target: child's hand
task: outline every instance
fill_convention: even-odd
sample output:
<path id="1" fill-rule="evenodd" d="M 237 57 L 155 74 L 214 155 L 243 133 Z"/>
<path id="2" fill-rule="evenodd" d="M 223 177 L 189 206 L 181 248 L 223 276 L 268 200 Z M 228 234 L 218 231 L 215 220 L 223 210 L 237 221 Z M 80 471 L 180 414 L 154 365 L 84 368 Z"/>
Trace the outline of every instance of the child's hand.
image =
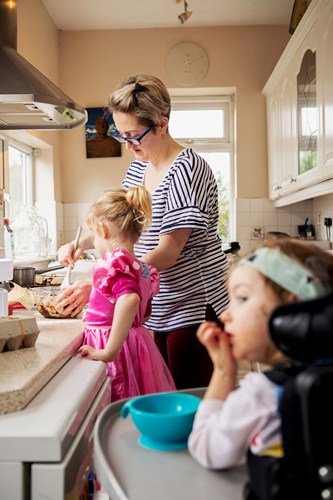
<path id="1" fill-rule="evenodd" d="M 228 336 L 224 330 L 214 322 L 206 321 L 200 325 L 197 332 L 197 336 L 199 340 L 206 348 L 210 356 L 215 367 L 221 368 L 222 367 L 226 370 L 234 371 L 236 363 L 234 357 L 233 359 L 232 351 Z"/>
<path id="2" fill-rule="evenodd" d="M 206 347 L 209 352 L 214 351 L 220 349 L 221 343 L 228 342 L 228 339 L 224 331 L 217 323 L 210 321 L 206 321 L 200 325 L 197 332 L 197 336 L 200 342 Z"/>
<path id="3" fill-rule="evenodd" d="M 87 357 L 88 359 L 104 361 L 105 362 L 110 361 L 107 358 L 106 354 L 104 349 L 96 349 L 89 345 L 83 345 L 78 349 L 78 353 L 82 355 L 80 356 Z"/>

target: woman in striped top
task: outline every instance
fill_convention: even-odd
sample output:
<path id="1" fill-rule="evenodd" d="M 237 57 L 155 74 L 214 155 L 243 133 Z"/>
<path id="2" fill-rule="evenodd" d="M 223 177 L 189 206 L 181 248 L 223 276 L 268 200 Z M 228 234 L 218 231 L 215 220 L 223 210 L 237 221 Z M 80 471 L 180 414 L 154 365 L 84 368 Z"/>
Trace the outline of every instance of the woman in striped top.
<path id="1" fill-rule="evenodd" d="M 212 372 L 212 364 L 207 352 L 197 339 L 196 332 L 200 324 L 206 319 L 214 320 L 228 305 L 228 295 L 226 287 L 226 275 L 229 267 L 217 233 L 218 211 L 218 194 L 216 182 L 211 169 L 205 160 L 191 149 L 185 149 L 170 136 L 168 127 L 171 107 L 170 96 L 165 86 L 158 78 L 147 75 L 137 75 L 124 81 L 110 97 L 109 108 L 117 128 L 113 136 L 131 150 L 135 158 L 129 168 L 123 183 L 124 188 L 143 185 L 152 195 L 153 213 L 151 226 L 142 235 L 135 248 L 137 257 L 158 269 L 160 273 L 160 293 L 153 299 L 152 314 L 146 326 L 154 332 L 155 341 L 168 365 L 178 389 L 204 386 L 208 385 Z M 58 256 L 60 261 L 71 265 L 84 249 L 91 248 L 91 241 L 81 239 L 79 247 L 74 256 L 72 243 L 60 249 Z M 84 306 L 84 293 L 72 288 L 66 292 L 70 297 L 65 298 L 62 305 L 70 307 L 71 300 Z"/>

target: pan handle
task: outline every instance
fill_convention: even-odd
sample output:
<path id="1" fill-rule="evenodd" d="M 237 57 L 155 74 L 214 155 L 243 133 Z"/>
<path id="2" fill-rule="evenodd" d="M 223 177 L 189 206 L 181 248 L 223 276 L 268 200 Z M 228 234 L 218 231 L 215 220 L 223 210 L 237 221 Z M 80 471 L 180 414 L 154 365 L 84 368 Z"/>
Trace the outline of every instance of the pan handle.
<path id="1" fill-rule="evenodd" d="M 47 272 L 51 272 L 57 270 L 62 269 L 66 266 L 62 265 L 57 265 L 55 266 L 49 267 L 47 268 L 39 269 L 34 272 L 37 274 L 42 274 Z"/>

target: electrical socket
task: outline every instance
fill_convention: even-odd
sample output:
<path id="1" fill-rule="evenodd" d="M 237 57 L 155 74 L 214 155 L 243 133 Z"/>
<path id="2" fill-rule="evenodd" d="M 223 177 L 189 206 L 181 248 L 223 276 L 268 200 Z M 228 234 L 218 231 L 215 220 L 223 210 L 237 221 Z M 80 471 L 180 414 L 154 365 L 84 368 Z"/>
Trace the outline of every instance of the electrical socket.
<path id="1" fill-rule="evenodd" d="M 327 228 L 328 227 L 332 226 L 332 218 L 326 217 L 324 219 L 324 224 Z"/>
<path id="2" fill-rule="evenodd" d="M 321 225 L 322 223 L 322 214 L 323 213 L 319 212 L 317 214 L 317 225 Z"/>

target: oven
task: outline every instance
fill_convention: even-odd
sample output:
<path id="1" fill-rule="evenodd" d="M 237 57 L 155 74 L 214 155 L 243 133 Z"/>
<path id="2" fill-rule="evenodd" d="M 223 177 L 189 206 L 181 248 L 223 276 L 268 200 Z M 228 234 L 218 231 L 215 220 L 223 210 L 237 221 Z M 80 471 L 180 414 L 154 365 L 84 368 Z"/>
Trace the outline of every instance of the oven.
<path id="1" fill-rule="evenodd" d="M 93 461 L 93 427 L 97 417 L 105 406 L 111 402 L 110 380 L 106 375 L 105 364 L 78 357 L 72 357 L 35 397 L 26 408 L 18 412 L 0 416 L 0 500 L 92 500 L 97 489 Z"/>

